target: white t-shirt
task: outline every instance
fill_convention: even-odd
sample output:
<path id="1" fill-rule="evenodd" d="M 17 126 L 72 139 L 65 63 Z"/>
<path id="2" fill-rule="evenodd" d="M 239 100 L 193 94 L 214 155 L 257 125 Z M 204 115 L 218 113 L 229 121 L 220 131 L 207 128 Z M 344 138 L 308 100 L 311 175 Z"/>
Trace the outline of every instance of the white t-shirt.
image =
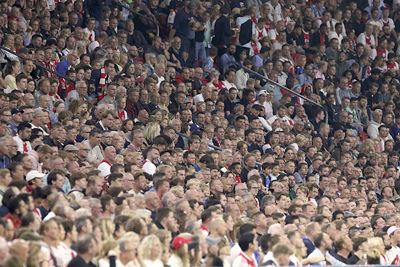
<path id="1" fill-rule="evenodd" d="M 98 170 L 100 170 L 104 178 L 105 177 L 106 177 L 111 174 L 111 164 L 104 160 L 103 160 L 98 167 Z"/>
<path id="2" fill-rule="evenodd" d="M 155 174 L 156 168 L 155 164 L 154 164 L 150 161 L 146 159 L 146 160 L 142 168 L 144 171 L 145 172 L 151 175 Z"/>

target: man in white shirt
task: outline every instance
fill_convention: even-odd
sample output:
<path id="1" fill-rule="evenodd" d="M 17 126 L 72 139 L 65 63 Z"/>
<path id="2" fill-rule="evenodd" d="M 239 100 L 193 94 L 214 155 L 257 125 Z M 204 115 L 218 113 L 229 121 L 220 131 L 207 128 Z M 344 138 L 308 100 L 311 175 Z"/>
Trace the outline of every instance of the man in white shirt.
<path id="1" fill-rule="evenodd" d="M 269 118 L 267 121 L 269 124 L 270 125 L 272 126 L 273 122 L 277 119 L 279 118 L 283 120 L 282 121 L 290 125 L 293 125 L 293 123 L 292 119 L 287 116 L 287 107 L 283 105 L 282 104 L 279 108 L 278 106 L 277 114 Z"/>
<path id="2" fill-rule="evenodd" d="M 212 90 L 210 86 L 206 85 L 204 85 L 201 90 L 201 93 L 193 97 L 193 100 L 195 105 L 199 102 L 204 102 L 206 98 L 207 99 L 212 97 Z"/>
<path id="3" fill-rule="evenodd" d="M 392 247 L 386 252 L 386 256 L 388 264 L 398 265 L 399 264 L 400 254 L 400 249 L 397 245 L 400 241 L 400 228 L 395 226 L 391 226 L 387 231 L 388 236 L 389 236 Z"/>
<path id="4" fill-rule="evenodd" d="M 16 142 L 18 146 L 18 151 L 21 153 L 25 153 L 31 151 L 32 149 L 31 145 L 29 141 L 31 135 L 32 129 L 32 127 L 30 123 L 26 122 L 21 122 L 18 126 L 17 131 L 17 135 L 12 138 L 16 141 Z"/>
<path id="5" fill-rule="evenodd" d="M 159 157 L 159 152 L 157 148 L 152 147 L 148 149 L 145 162 L 142 168 L 144 171 L 145 172 L 152 175 L 154 174 L 156 170 L 156 165 L 153 163 L 156 162 Z"/>
<path id="6" fill-rule="evenodd" d="M 257 235 L 254 234 L 250 232 L 249 232 L 242 234 L 239 238 L 238 244 L 242 251 L 239 254 L 234 260 L 232 266 L 233 267 L 253 267 L 257 266 L 257 262 L 254 256 L 254 252 L 258 250 L 258 246 Z"/>
<path id="7" fill-rule="evenodd" d="M 95 31 L 94 33 L 95 23 L 95 19 L 93 18 L 89 18 L 87 23 L 87 27 L 83 29 L 85 36 L 89 42 L 90 43 L 95 41 L 96 40 Z"/>
<path id="8" fill-rule="evenodd" d="M 159 88 L 162 81 L 166 80 L 165 79 L 164 74 L 165 76 L 166 67 L 164 63 L 157 63 L 154 68 L 155 72 L 154 74 L 156 75 L 158 80 L 157 81 L 157 88 Z"/>
<path id="9" fill-rule="evenodd" d="M 111 166 L 113 163 L 116 156 L 116 151 L 114 147 L 112 146 L 107 146 L 104 150 L 104 160 L 99 164 L 98 168 L 101 172 L 104 178 L 111 174 Z"/>
<path id="10" fill-rule="evenodd" d="M 225 80 L 223 81 L 224 85 L 225 88 L 229 90 L 231 88 L 235 88 L 237 89 L 235 82 L 236 72 L 232 69 L 228 69 L 224 74 L 224 76 Z M 243 88 L 238 88 L 241 89 L 245 89 Z"/>
<path id="11" fill-rule="evenodd" d="M 370 46 L 370 48 L 375 48 L 376 44 L 374 35 L 373 34 L 373 25 L 367 23 L 365 28 L 365 32 L 361 33 L 358 37 L 357 39 L 357 43 L 361 43 L 361 44 Z"/>
<path id="12" fill-rule="evenodd" d="M 326 253 L 332 248 L 332 241 L 329 236 L 325 233 L 319 233 L 315 238 L 314 243 L 316 247 L 313 251 L 307 258 L 307 259 L 311 259 L 311 258 L 315 259 L 320 258 L 321 260 L 312 264 L 317 264 L 322 266 L 326 266 L 326 262 L 325 257 Z"/>
<path id="13" fill-rule="evenodd" d="M 343 26 L 341 22 L 339 22 L 335 24 L 335 30 L 330 32 L 329 33 L 328 37 L 329 41 L 334 38 L 338 39 L 339 43 L 339 48 L 340 48 L 343 37 L 344 37 L 343 32 Z"/>
<path id="14" fill-rule="evenodd" d="M 82 142 L 86 144 L 89 149 L 88 155 L 87 157 L 87 161 L 91 163 L 96 161 L 98 162 L 102 161 L 104 157 L 103 158 L 102 150 L 100 144 L 102 135 L 100 130 L 96 128 L 95 128 L 90 132 L 89 137 L 89 139 Z"/>

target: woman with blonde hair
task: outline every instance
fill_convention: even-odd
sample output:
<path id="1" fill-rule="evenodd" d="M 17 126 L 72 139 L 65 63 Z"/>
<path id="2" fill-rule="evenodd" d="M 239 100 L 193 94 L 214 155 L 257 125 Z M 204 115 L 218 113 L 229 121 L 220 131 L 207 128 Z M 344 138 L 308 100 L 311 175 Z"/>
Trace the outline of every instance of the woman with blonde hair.
<path id="1" fill-rule="evenodd" d="M 28 257 L 26 262 L 26 266 L 29 267 L 37 267 L 41 266 L 42 267 L 46 267 L 48 266 L 48 262 L 44 259 L 46 259 L 46 256 L 44 252 L 42 251 L 40 243 L 36 242 L 30 242 L 29 245 L 29 250 Z"/>
<path id="2" fill-rule="evenodd" d="M 124 266 L 120 261 L 118 258 L 120 253 L 119 249 L 119 245 L 116 241 L 112 240 L 107 240 L 109 241 L 104 242 L 101 249 L 98 262 L 98 266 L 101 267 L 108 267 L 113 266 L 118 267 L 122 267 Z"/>
<path id="3" fill-rule="evenodd" d="M 145 143 L 147 143 L 146 146 L 150 145 L 152 144 L 155 137 L 159 135 L 160 135 L 161 130 L 159 122 L 151 122 L 147 124 L 143 131 L 143 135 L 145 138 Z"/>
<path id="4" fill-rule="evenodd" d="M 163 229 L 160 229 L 156 231 L 155 234 L 160 240 L 160 242 L 164 245 L 170 246 L 168 245 L 170 244 L 172 239 L 171 232 L 167 230 Z"/>
<path id="5" fill-rule="evenodd" d="M 368 257 L 371 256 L 376 253 L 377 251 L 379 256 L 380 254 L 380 265 L 389 265 L 389 264 L 385 255 L 385 246 L 383 241 L 381 237 L 371 237 L 373 238 L 368 238 L 368 248 L 367 259 L 368 261 Z M 373 253 L 371 252 L 376 251 Z"/>
<path id="6" fill-rule="evenodd" d="M 163 115 L 163 111 L 159 109 L 157 109 L 153 111 L 150 116 L 150 121 L 160 123 L 162 122 L 164 116 Z"/>
<path id="7" fill-rule="evenodd" d="M 153 74 L 154 73 L 154 69 L 155 65 L 157 62 L 157 58 L 155 54 L 153 53 L 145 53 L 145 62 L 144 67 L 146 67 L 147 71 L 147 76 L 149 76 Z"/>
<path id="8" fill-rule="evenodd" d="M 190 265 L 190 257 L 189 252 L 188 243 L 192 242 L 192 235 L 187 233 L 183 233 L 179 235 L 173 240 L 172 247 L 172 254 L 168 261 L 168 265 L 170 266 L 183 267 L 189 267 Z"/>
<path id="9" fill-rule="evenodd" d="M 375 153 L 375 142 L 371 139 L 365 139 L 361 145 L 360 144 L 359 152 L 362 153 L 366 154 Z"/>
<path id="10" fill-rule="evenodd" d="M 149 235 L 144 238 L 139 246 L 138 251 L 138 255 L 141 262 L 143 262 L 143 263 L 142 267 L 163 267 L 163 264 L 161 260 L 162 250 L 162 245 L 159 239 L 156 235 Z"/>
<path id="11" fill-rule="evenodd" d="M 99 225 L 102 235 L 102 240 L 105 241 L 110 240 L 114 240 L 113 234 L 115 230 L 115 225 L 110 217 L 103 217 L 98 219 Z"/>

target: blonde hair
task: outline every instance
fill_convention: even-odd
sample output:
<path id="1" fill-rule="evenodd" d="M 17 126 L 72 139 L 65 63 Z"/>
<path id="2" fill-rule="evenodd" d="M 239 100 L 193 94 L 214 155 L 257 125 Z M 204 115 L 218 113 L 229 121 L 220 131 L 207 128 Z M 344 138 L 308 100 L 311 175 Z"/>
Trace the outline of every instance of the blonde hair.
<path id="1" fill-rule="evenodd" d="M 367 154 L 374 153 L 376 152 L 375 147 L 375 142 L 371 139 L 366 139 L 360 146 L 360 150 L 359 148 L 360 153 L 365 153 Z"/>
<path id="2" fill-rule="evenodd" d="M 385 250 L 383 241 L 381 237 L 373 237 L 368 239 L 368 251 L 377 250 L 381 253 L 379 254 L 384 254 L 384 252 Z"/>
<path id="3" fill-rule="evenodd" d="M 171 234 L 168 230 L 162 229 L 160 229 L 156 231 L 155 234 L 160 240 L 161 243 L 164 243 L 167 239 L 171 238 Z"/>
<path id="4" fill-rule="evenodd" d="M 176 197 L 180 192 L 180 190 L 183 194 L 183 188 L 179 186 L 175 186 L 171 188 L 170 190 Z M 191 180 L 193 180 L 192 178 Z"/>
<path id="5" fill-rule="evenodd" d="M 117 155 L 114 160 L 115 163 L 122 162 L 120 163 L 124 164 L 125 160 L 123 156 L 121 155 Z"/>
<path id="6" fill-rule="evenodd" d="M 138 253 L 140 258 L 144 260 L 153 260 L 160 259 L 162 254 L 161 243 L 159 239 L 156 235 L 152 234 L 153 235 L 149 235 L 144 238 L 138 248 Z M 159 253 L 160 254 L 156 255 L 156 259 L 152 259 L 151 250 L 152 252 L 152 247 L 158 244 L 160 247 Z"/>
<path id="7" fill-rule="evenodd" d="M 30 242 L 29 244 L 29 248 L 28 257 L 26 263 L 27 265 L 25 266 L 40 266 L 40 263 L 39 254 L 41 251 L 41 246 L 39 243 L 35 242 Z"/>
<path id="8" fill-rule="evenodd" d="M 177 249 L 172 249 L 172 253 L 179 257 L 182 261 L 184 267 L 189 267 L 190 265 L 190 257 L 188 251 L 187 246 L 183 245 Z M 183 237 L 185 238 L 192 237 L 192 235 L 187 233 L 183 233 L 177 236 L 179 237 Z"/>
<path id="9" fill-rule="evenodd" d="M 166 172 L 164 171 L 172 166 L 170 166 L 165 164 L 161 164 L 163 165 L 159 165 L 156 169 L 157 174 L 159 172 Z"/>
<path id="10" fill-rule="evenodd" d="M 104 241 L 113 240 L 114 240 L 113 233 L 113 232 L 115 228 L 114 224 L 111 218 L 107 217 L 101 217 L 103 218 L 99 218 L 98 223 L 99 221 L 99 226 L 102 233 L 102 237 Z"/>
<path id="11" fill-rule="evenodd" d="M 10 174 L 10 171 L 7 169 L 1 169 L 0 172 L 0 176 L 3 177 L 4 177 L 8 174 Z"/>
<path id="12" fill-rule="evenodd" d="M 161 130 L 160 125 L 158 122 L 151 122 L 147 124 L 143 131 L 143 135 L 148 141 L 152 142 L 156 136 L 160 135 Z"/>
<path id="13" fill-rule="evenodd" d="M 110 251 L 118 247 L 118 243 L 116 241 L 112 240 L 108 240 L 103 243 L 100 253 L 99 258 L 100 259 L 108 258 L 107 256 L 109 252 Z"/>
<path id="14" fill-rule="evenodd" d="M 187 189 L 191 189 L 189 188 L 194 185 L 199 185 L 199 187 L 201 183 L 199 179 L 195 178 L 193 179 L 191 179 L 187 182 L 186 187 Z"/>

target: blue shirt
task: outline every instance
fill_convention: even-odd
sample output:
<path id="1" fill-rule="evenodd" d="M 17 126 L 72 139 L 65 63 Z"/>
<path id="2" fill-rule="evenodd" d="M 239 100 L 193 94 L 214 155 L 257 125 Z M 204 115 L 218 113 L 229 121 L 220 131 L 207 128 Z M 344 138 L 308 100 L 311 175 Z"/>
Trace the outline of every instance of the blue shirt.
<path id="1" fill-rule="evenodd" d="M 221 56 L 220 61 L 221 67 L 223 71 L 223 73 L 231 67 L 236 63 L 236 61 L 235 57 L 229 54 L 230 53 L 225 53 Z"/>
<path id="2" fill-rule="evenodd" d="M 301 85 L 302 86 L 306 83 L 313 84 L 313 79 L 305 74 L 304 72 L 302 75 L 301 73 L 298 77 L 299 82 Z"/>
<path id="3" fill-rule="evenodd" d="M 65 76 L 67 71 L 68 71 L 69 65 L 70 65 L 67 59 L 65 59 L 61 61 L 56 67 L 56 71 L 60 74 L 64 76 Z"/>

